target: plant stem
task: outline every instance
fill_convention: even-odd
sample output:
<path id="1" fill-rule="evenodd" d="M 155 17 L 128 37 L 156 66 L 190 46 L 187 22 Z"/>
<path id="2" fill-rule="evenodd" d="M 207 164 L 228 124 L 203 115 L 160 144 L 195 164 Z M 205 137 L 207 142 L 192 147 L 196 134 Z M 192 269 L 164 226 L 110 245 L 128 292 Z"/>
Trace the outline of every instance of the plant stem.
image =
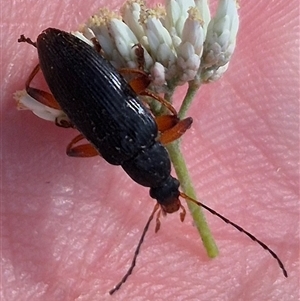
<path id="1" fill-rule="evenodd" d="M 178 113 L 178 117 L 181 119 L 185 118 L 187 112 L 197 92 L 201 85 L 201 81 L 196 79 L 194 80 L 189 82 L 189 84 L 187 92 Z"/>
<path id="2" fill-rule="evenodd" d="M 184 159 L 180 149 L 180 143 L 178 140 L 166 146 L 169 153 L 170 158 L 172 162 L 183 192 L 193 199 L 198 200 Z M 218 254 L 218 249 L 212 235 L 201 208 L 195 204 L 191 202 L 187 202 L 187 205 L 200 235 L 207 253 L 210 258 L 215 258 Z M 190 106 L 195 95 L 201 84 L 201 82 L 198 78 L 189 83 L 188 89 L 179 111 L 178 116 L 181 120 L 184 118 Z M 176 81 L 171 83 L 171 80 L 168 84 L 169 91 L 163 95 L 165 99 L 172 103 L 172 99 L 173 95 L 176 85 Z M 158 115 L 164 114 L 163 107 Z"/>
<path id="3" fill-rule="evenodd" d="M 182 189 L 188 196 L 194 199 L 197 199 L 195 191 L 192 184 L 191 179 L 189 175 L 188 170 L 179 146 L 179 141 L 175 141 L 167 146 L 168 151 L 179 181 Z M 207 223 L 204 215 L 201 208 L 195 204 L 190 202 L 187 202 L 188 207 L 202 240 L 207 253 L 210 258 L 215 258 L 218 254 L 218 249 L 212 235 Z"/>
<path id="4" fill-rule="evenodd" d="M 195 192 L 186 164 L 180 149 L 180 143 L 181 142 L 177 141 L 167 146 L 168 151 L 176 173 L 179 181 L 184 192 L 190 197 L 196 200 L 198 199 Z M 205 218 L 203 211 L 200 207 L 193 203 L 187 202 L 188 207 L 201 238 L 204 246 L 209 257 L 213 258 L 218 256 L 218 249 L 210 230 Z M 179 111 L 178 115 L 180 119 L 185 118 L 187 112 L 197 92 L 201 85 L 200 79 L 196 79 L 190 82 L 189 83 L 188 89 Z"/>

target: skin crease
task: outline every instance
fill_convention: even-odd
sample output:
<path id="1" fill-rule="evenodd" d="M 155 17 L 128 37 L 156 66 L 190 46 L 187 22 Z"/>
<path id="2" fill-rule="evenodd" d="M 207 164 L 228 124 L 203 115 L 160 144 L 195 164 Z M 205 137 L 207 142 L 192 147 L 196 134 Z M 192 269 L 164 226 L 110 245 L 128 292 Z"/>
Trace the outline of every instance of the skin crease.
<path id="1" fill-rule="evenodd" d="M 258 2 L 253 6 L 247 1 L 241 1 L 240 17 L 241 21 L 236 51 L 226 75 L 220 81 L 205 86 L 199 91 L 190 111 L 194 121 L 193 128 L 183 136 L 183 150 L 200 200 L 256 235 L 273 249 L 283 261 L 290 276 L 286 279 L 274 260 L 255 243 L 215 217 L 206 214 L 220 250 L 220 256 L 213 261 L 207 257 L 188 213 L 184 223 L 180 224 L 178 213 L 161 219 L 161 230 L 156 235 L 151 225 L 133 274 L 119 292 L 111 297 L 107 293 L 120 279 L 127 268 L 143 228 L 154 204 L 148 195 L 148 190 L 135 184 L 120 168 L 109 165 L 100 158 L 82 159 L 69 158 L 65 154 L 65 146 L 76 135 L 76 131 L 62 129 L 36 117 L 30 112 L 16 111 L 12 93 L 23 88 L 26 78 L 38 60 L 34 47 L 16 42 L 21 33 L 34 39 L 44 29 L 51 26 L 69 31 L 75 29 L 100 7 L 105 6 L 105 1 L 85 1 L 81 8 L 72 1 L 1 1 L 2 23 L 1 97 L 3 161 L 2 170 L 2 230 L 1 237 L 2 277 L 1 300 L 166 300 L 288 300 L 299 300 L 299 178 L 297 164 L 299 160 L 299 71 L 298 42 L 299 34 L 297 1 Z M 109 8 L 118 8 L 123 1 L 109 1 Z M 184 94 L 182 89 L 175 98 L 181 100 Z"/>

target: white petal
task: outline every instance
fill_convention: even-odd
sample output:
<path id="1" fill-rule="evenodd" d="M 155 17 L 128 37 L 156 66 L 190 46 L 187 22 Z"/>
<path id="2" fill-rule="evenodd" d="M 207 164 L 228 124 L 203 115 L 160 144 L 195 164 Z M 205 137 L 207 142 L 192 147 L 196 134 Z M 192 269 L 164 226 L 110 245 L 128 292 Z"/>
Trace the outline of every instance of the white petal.
<path id="1" fill-rule="evenodd" d="M 229 62 L 223 66 L 220 66 L 220 67 L 216 69 L 217 68 L 208 69 L 204 72 L 201 74 L 201 78 L 203 82 L 211 82 L 219 80 L 227 70 L 229 66 Z"/>
<path id="2" fill-rule="evenodd" d="M 151 70 L 151 72 L 152 84 L 156 86 L 162 86 L 164 85 L 166 80 L 165 77 L 165 69 L 163 65 L 157 62 L 156 62 Z"/>
<path id="3" fill-rule="evenodd" d="M 148 18 L 146 23 L 147 31 L 148 34 L 147 34 L 149 40 L 149 32 L 151 35 L 152 39 L 154 35 L 156 36 L 156 40 L 160 43 L 164 43 L 168 45 L 170 48 L 172 45 L 172 40 L 170 35 L 166 28 L 162 25 L 161 21 L 155 18 Z M 149 44 L 151 44 L 150 39 L 149 42 Z"/>
<path id="4" fill-rule="evenodd" d="M 208 1 L 206 0 L 195 0 L 196 7 L 197 7 L 200 13 L 201 17 L 203 21 L 203 30 L 204 38 L 206 37 L 207 29 L 209 23 L 211 19 L 210 10 L 209 11 Z"/>
<path id="5" fill-rule="evenodd" d="M 126 60 L 130 60 L 132 51 L 131 50 L 133 45 L 137 44 L 138 42 L 137 38 L 135 36 L 128 26 L 123 22 L 117 19 L 112 19 L 109 24 L 109 29 L 112 37 L 114 38 L 115 44 L 122 57 Z"/>
<path id="6" fill-rule="evenodd" d="M 167 28 L 170 30 L 175 27 L 176 33 L 179 37 L 182 37 L 182 32 L 185 21 L 187 19 L 188 15 L 188 11 L 191 7 L 195 7 L 195 2 L 192 0 L 167 0 L 166 3 L 166 13 L 167 11 L 166 24 Z"/>
<path id="7" fill-rule="evenodd" d="M 144 30 L 142 26 L 139 21 L 140 17 L 140 13 L 143 6 L 144 6 L 144 2 L 142 1 L 132 0 L 126 2 L 121 9 L 123 21 L 128 25 L 138 39 L 140 39 L 145 35 Z"/>
<path id="8" fill-rule="evenodd" d="M 78 31 L 74 31 L 76 32 L 71 32 L 71 34 L 75 36 L 91 46 L 94 47 L 94 45 L 91 41 L 91 40 L 87 38 L 84 34 Z"/>
<path id="9" fill-rule="evenodd" d="M 69 120 L 65 113 L 61 110 L 54 109 L 44 105 L 39 102 L 33 98 L 24 90 L 20 91 L 18 91 L 14 93 L 14 98 L 17 102 L 17 108 L 21 110 L 30 110 L 36 115 L 41 118 L 46 120 L 49 121 L 55 122 L 57 118 L 69 121 Z"/>
<path id="10" fill-rule="evenodd" d="M 201 56 L 202 54 L 203 45 L 204 41 L 204 37 L 202 24 L 203 24 L 198 11 L 196 8 L 192 8 L 188 11 L 189 15 L 184 24 L 182 39 L 182 43 L 188 42 L 192 44 L 194 48 L 194 52 L 199 55 Z"/>
<path id="11" fill-rule="evenodd" d="M 162 63 L 165 67 L 167 67 L 174 63 L 176 59 L 176 57 L 167 44 L 160 44 L 156 52 L 157 60 Z"/>

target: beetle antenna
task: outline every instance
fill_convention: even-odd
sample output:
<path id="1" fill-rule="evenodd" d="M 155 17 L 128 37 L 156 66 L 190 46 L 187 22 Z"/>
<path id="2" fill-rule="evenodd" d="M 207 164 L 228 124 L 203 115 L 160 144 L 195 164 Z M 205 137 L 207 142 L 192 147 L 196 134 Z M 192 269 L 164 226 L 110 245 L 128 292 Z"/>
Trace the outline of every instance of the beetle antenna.
<path id="1" fill-rule="evenodd" d="M 191 198 L 185 194 L 181 192 L 180 191 L 180 196 L 187 200 L 192 202 L 202 207 L 208 211 L 212 214 L 217 216 L 226 223 L 229 224 L 238 230 L 246 235 L 255 242 L 259 244 L 262 248 L 269 252 L 273 258 L 277 260 L 278 264 L 282 271 L 285 277 L 289 277 L 288 276 L 287 272 L 282 262 L 274 251 L 271 249 L 264 243 L 258 239 L 253 235 L 252 234 L 241 227 L 220 214 L 206 205 Z"/>
<path id="2" fill-rule="evenodd" d="M 149 228 L 150 224 L 154 217 L 155 213 L 159 208 L 159 204 L 157 203 L 154 208 L 144 228 L 143 232 L 141 236 L 133 257 L 130 267 L 121 280 L 118 284 L 114 286 L 114 288 L 109 291 L 110 296 L 111 295 L 118 290 L 119 290 L 123 283 L 125 283 L 127 279 L 131 274 L 136 264 L 136 260 L 138 255 L 140 251 L 141 246 L 144 240 L 146 234 Z"/>
<path id="3" fill-rule="evenodd" d="M 37 47 L 37 46 L 36 42 L 34 42 L 29 38 L 27 38 L 22 34 L 18 40 L 18 42 L 24 42 L 29 44 L 35 47 Z"/>

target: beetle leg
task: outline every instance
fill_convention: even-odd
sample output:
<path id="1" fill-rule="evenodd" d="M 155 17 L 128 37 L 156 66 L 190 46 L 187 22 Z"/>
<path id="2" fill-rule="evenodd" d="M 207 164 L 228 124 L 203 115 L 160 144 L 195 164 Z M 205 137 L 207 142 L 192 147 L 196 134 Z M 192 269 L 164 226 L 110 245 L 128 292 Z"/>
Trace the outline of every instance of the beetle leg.
<path id="1" fill-rule="evenodd" d="M 139 95 L 140 94 L 144 91 L 146 90 L 146 89 L 149 85 L 151 81 L 149 76 L 150 75 L 145 72 L 139 69 L 137 69 L 123 68 L 118 70 L 123 76 L 130 75 L 134 77 L 128 81 L 128 83 L 135 92 L 135 93 Z"/>
<path id="2" fill-rule="evenodd" d="M 161 207 L 157 213 L 156 218 L 155 234 L 156 233 L 159 231 L 161 225 L 160 218 L 162 210 Z"/>
<path id="3" fill-rule="evenodd" d="M 56 110 L 62 110 L 60 106 L 53 96 L 53 95 L 45 91 L 31 87 L 30 85 L 33 79 L 36 75 L 39 72 L 40 68 L 39 64 L 35 66 L 35 67 L 30 74 L 25 84 L 25 88 L 28 95 L 43 105 Z M 73 127 L 73 126 L 66 116 L 60 116 L 56 118 L 55 123 L 57 126 L 66 128 Z"/>
<path id="4" fill-rule="evenodd" d="M 91 40 L 94 45 L 95 50 L 99 53 L 101 53 L 101 51 L 102 49 L 100 44 L 98 40 L 94 37 L 94 38 L 91 39 Z"/>
<path id="5" fill-rule="evenodd" d="M 158 129 L 158 131 L 162 133 L 166 131 L 171 129 L 173 127 L 180 122 L 180 120 L 177 116 L 173 115 L 163 115 L 155 117 L 155 119 Z"/>
<path id="6" fill-rule="evenodd" d="M 138 65 L 138 69 L 143 70 L 144 70 L 145 63 L 144 50 L 144 49 L 140 43 L 135 44 L 132 48 L 136 47 L 135 49 L 135 53 L 137 60 Z"/>
<path id="7" fill-rule="evenodd" d="M 174 141 L 182 136 L 190 127 L 193 121 L 191 117 L 188 117 L 188 118 L 178 121 L 178 123 L 169 129 L 168 129 L 160 134 L 159 140 L 161 143 L 165 145 L 169 143 Z"/>
<path id="8" fill-rule="evenodd" d="M 24 42 L 29 44 L 35 47 L 36 49 L 37 45 L 36 42 L 33 41 L 29 38 L 27 38 L 22 34 L 18 40 L 19 43 Z"/>
<path id="9" fill-rule="evenodd" d="M 134 69 L 124 68 L 119 70 L 119 72 L 123 75 L 133 75 L 134 77 L 133 79 L 129 80 L 129 82 L 128 83 L 135 92 L 135 93 L 139 95 L 151 97 L 159 102 L 170 111 L 173 115 L 177 116 L 177 112 L 175 109 L 168 101 L 161 97 L 157 94 L 147 89 L 147 88 L 151 82 L 149 75 L 145 72 L 139 69 Z"/>
<path id="10" fill-rule="evenodd" d="M 88 143 L 75 146 L 73 145 L 86 138 L 81 134 L 80 134 L 74 138 L 68 145 L 66 151 L 67 155 L 71 157 L 91 157 L 100 155 L 98 151 L 90 144 L 88 144 Z"/>
<path id="11" fill-rule="evenodd" d="M 180 204 L 181 211 L 180 214 L 180 218 L 181 222 L 183 222 L 185 218 L 186 214 L 186 210 L 182 204 Z"/>
<path id="12" fill-rule="evenodd" d="M 33 79 L 36 75 L 40 69 L 39 63 L 33 70 L 29 76 L 25 84 L 26 92 L 33 98 L 42 104 L 49 107 L 54 109 L 61 110 L 60 106 L 51 94 L 45 91 L 39 89 L 33 88 L 30 85 Z"/>
<path id="13" fill-rule="evenodd" d="M 177 112 L 175 108 L 166 100 L 158 95 L 147 89 L 144 89 L 146 90 L 140 92 L 139 95 L 146 96 L 150 97 L 158 101 L 159 102 L 170 111 L 173 115 L 177 116 Z"/>

